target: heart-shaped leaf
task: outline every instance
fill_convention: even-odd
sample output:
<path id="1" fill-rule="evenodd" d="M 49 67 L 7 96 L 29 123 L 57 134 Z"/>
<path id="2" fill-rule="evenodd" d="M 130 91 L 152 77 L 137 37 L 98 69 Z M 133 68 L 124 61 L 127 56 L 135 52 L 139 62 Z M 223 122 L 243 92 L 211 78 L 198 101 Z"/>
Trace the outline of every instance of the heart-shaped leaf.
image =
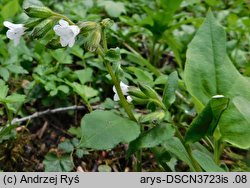
<path id="1" fill-rule="evenodd" d="M 110 149 L 114 147 L 121 142 L 128 143 L 138 137 L 140 132 L 140 128 L 138 124 L 126 118 L 116 115 L 113 111 L 108 111 L 96 110 L 84 116 L 81 122 L 82 136 L 80 145 L 89 148 L 100 150 Z"/>

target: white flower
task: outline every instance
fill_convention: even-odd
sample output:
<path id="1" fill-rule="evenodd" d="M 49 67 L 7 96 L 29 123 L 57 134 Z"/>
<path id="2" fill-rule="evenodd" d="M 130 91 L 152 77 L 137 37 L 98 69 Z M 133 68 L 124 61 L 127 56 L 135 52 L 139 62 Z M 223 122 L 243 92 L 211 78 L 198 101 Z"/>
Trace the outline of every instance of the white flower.
<path id="1" fill-rule="evenodd" d="M 59 22 L 59 25 L 55 25 L 54 28 L 53 28 L 57 36 L 58 35 L 60 38 L 60 42 L 63 47 L 67 46 L 71 47 L 73 46 L 75 42 L 75 38 L 80 32 L 80 28 L 78 26 L 74 25 L 68 25 L 70 24 L 66 21 L 61 19 Z"/>
<path id="2" fill-rule="evenodd" d="M 17 46 L 19 43 L 21 36 L 24 35 L 25 29 L 26 29 L 23 24 L 14 24 L 8 21 L 4 21 L 3 23 L 5 27 L 7 27 L 9 29 L 6 34 L 7 38 L 9 38 L 9 39 L 14 41 L 14 46 Z"/>
<path id="3" fill-rule="evenodd" d="M 120 82 L 120 85 L 123 95 L 127 96 L 126 95 L 128 96 L 126 97 L 128 102 L 132 102 L 132 100 L 133 100 L 131 96 L 128 95 L 128 88 L 130 87 L 122 82 Z M 114 85 L 113 87 L 113 91 L 115 92 L 114 99 L 114 101 L 118 101 L 121 99 L 119 97 L 116 89 Z"/>

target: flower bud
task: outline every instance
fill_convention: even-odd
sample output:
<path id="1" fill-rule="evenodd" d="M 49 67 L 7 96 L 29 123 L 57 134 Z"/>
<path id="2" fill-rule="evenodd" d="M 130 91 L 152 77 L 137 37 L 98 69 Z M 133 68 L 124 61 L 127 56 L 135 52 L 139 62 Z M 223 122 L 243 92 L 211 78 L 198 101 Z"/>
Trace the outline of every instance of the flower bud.
<path id="1" fill-rule="evenodd" d="M 105 18 L 107 19 L 103 19 L 101 22 L 101 25 L 105 28 L 110 28 L 114 23 L 114 21 L 109 18 Z"/>
<path id="2" fill-rule="evenodd" d="M 140 90 L 136 88 L 131 87 L 128 92 L 130 96 L 131 94 L 132 97 L 136 97 L 142 99 L 148 99 L 148 97 Z"/>
<path id="3" fill-rule="evenodd" d="M 133 102 L 134 104 L 139 105 L 145 105 L 150 101 L 147 99 L 143 99 L 132 96 Z"/>
<path id="4" fill-rule="evenodd" d="M 32 32 L 32 36 L 35 38 L 39 38 L 45 36 L 50 29 L 52 29 L 53 26 L 55 22 L 55 20 L 51 19 L 46 19 L 44 20 L 34 28 Z"/>
<path id="5" fill-rule="evenodd" d="M 42 22 L 43 19 L 36 18 L 36 19 L 29 20 L 29 21 L 24 24 L 24 27 L 28 29 L 26 30 L 31 30 L 37 25 Z"/>
<path id="6" fill-rule="evenodd" d="M 31 6 L 26 9 L 25 10 L 26 14 L 30 17 L 41 18 L 47 18 L 53 15 L 53 11 L 46 7 L 32 6 Z"/>
<path id="7" fill-rule="evenodd" d="M 81 32 L 83 35 L 87 35 L 89 31 L 90 32 L 91 32 L 95 30 L 99 27 L 99 24 L 95 22 L 89 21 L 85 22 L 83 22 L 79 24 L 80 29 L 81 27 Z"/>
<path id="8" fill-rule="evenodd" d="M 97 49 L 100 43 L 101 39 L 101 29 L 99 26 L 99 28 L 89 33 L 85 40 L 85 46 L 88 50 L 93 52 L 94 51 Z"/>
<path id="9" fill-rule="evenodd" d="M 156 93 L 156 91 L 149 86 L 145 84 L 140 83 L 139 86 L 142 92 L 147 96 L 152 99 L 159 101 L 160 99 L 159 95 Z"/>

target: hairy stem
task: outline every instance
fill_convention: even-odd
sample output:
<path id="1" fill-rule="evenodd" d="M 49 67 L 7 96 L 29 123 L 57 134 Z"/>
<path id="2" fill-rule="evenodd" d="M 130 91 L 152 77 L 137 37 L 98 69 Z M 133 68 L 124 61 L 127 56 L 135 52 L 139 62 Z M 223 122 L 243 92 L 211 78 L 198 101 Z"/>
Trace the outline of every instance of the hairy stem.
<path id="1" fill-rule="evenodd" d="M 127 114 L 130 119 L 136 122 L 137 122 L 136 118 L 135 118 L 133 113 L 126 99 L 123 94 L 120 86 L 120 82 L 118 77 L 115 74 L 110 63 L 110 62 L 104 60 L 104 63 L 111 77 L 115 87 L 121 103 Z M 102 33 L 102 40 L 103 48 L 102 50 L 100 46 L 97 50 L 97 53 L 103 58 L 104 58 L 104 54 L 108 49 L 107 44 L 105 28 L 104 30 L 103 28 Z"/>
<path id="2" fill-rule="evenodd" d="M 111 62 L 106 62 L 105 64 L 108 71 L 112 79 L 116 89 L 118 95 L 121 103 L 127 114 L 130 119 L 137 122 L 136 118 L 135 118 L 131 109 L 123 94 L 121 89 L 119 80 L 118 79 L 113 71 L 112 67 L 110 63 Z"/>
<path id="3" fill-rule="evenodd" d="M 130 119 L 138 123 L 129 105 L 122 92 L 119 79 L 114 72 L 111 65 L 109 61 L 105 61 L 104 59 L 104 63 L 111 77 L 115 87 L 121 103 L 127 114 Z M 105 29 L 103 29 L 102 32 L 102 38 L 103 50 L 100 46 L 97 50 L 98 54 L 103 58 L 104 58 L 104 53 L 107 52 L 108 48 L 107 46 L 106 33 Z M 136 152 L 136 163 L 134 167 L 134 170 L 140 172 L 142 168 L 141 164 L 142 160 L 142 150 L 140 150 Z M 142 130 L 142 127 L 141 128 Z"/>

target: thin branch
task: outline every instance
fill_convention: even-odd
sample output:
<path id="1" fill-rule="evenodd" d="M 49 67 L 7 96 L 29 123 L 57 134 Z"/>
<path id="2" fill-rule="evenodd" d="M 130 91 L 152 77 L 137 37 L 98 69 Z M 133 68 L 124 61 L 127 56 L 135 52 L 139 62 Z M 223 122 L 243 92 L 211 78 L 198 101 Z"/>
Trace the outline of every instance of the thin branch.
<path id="1" fill-rule="evenodd" d="M 36 118 L 49 114 L 52 114 L 66 111 L 73 110 L 84 110 L 87 108 L 84 106 L 79 106 L 73 105 L 75 106 L 63 107 L 50 110 L 52 109 L 49 109 L 44 111 L 38 112 L 36 112 L 33 114 L 32 115 L 21 118 L 14 118 L 11 122 L 11 124 L 15 124 L 23 122 Z M 93 106 L 94 109 L 100 108 L 97 106 Z"/>

